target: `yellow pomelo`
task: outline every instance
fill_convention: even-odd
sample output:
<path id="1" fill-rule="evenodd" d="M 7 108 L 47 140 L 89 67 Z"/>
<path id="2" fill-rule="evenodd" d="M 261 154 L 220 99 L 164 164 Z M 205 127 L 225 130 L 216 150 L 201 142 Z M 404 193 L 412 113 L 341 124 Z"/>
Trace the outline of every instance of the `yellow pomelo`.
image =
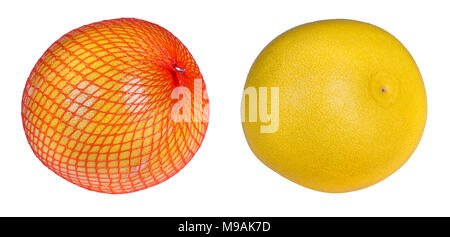
<path id="1" fill-rule="evenodd" d="M 425 125 L 427 109 L 425 88 L 418 67 L 405 47 L 394 37 L 382 29 L 367 23 L 349 20 L 324 20 L 295 27 L 277 37 L 260 53 L 249 72 L 245 88 L 242 111 L 244 133 L 251 149 L 263 163 L 281 175 L 294 182 L 312 189 L 327 192 L 347 192 L 367 187 L 384 179 L 401 167 L 413 153 L 419 142 Z M 272 113 L 273 118 L 264 117 L 265 109 L 261 110 L 261 102 L 265 102 L 262 88 L 267 88 L 267 114 Z M 250 95 L 252 91 L 259 93 L 257 109 L 252 108 Z M 263 130 L 270 122 L 275 124 L 273 131 Z M 256 121 L 251 121 L 250 116 L 258 111 Z M 272 88 L 278 88 L 278 100 L 275 93 Z M 276 121 L 276 108 L 278 104 L 279 114 Z"/>

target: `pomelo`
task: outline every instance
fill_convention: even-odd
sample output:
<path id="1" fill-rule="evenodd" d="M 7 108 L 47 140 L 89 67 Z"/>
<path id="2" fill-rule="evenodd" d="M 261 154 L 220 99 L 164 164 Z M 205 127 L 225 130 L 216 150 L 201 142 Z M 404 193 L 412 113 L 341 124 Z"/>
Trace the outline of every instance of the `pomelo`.
<path id="1" fill-rule="evenodd" d="M 191 159 L 199 148 L 208 126 L 209 102 L 202 76 L 194 59 L 185 46 L 167 30 L 157 25 L 143 20 L 128 18 L 122 18 L 98 22 L 80 27 L 62 36 L 44 53 L 33 69 L 28 79 L 23 93 L 22 108 L 23 125 L 27 139 L 36 156 L 51 170 L 68 181 L 90 190 L 107 193 L 128 193 L 153 186 L 166 180 L 183 168 Z"/>
<path id="2" fill-rule="evenodd" d="M 243 129 L 250 148 L 263 163 L 281 175 L 294 182 L 315 190 L 334 193 L 347 192 L 364 188 L 381 181 L 400 168 L 412 154 L 420 141 L 425 125 L 427 110 L 425 89 L 418 67 L 407 49 L 392 35 L 380 28 L 370 24 L 351 20 L 324 20 L 298 26 L 280 35 L 267 45 L 256 59 L 250 70 L 246 81 L 242 107 Z M 251 98 L 258 98 L 259 103 L 250 103 Z M 268 106 L 262 108 L 261 104 L 267 102 Z"/>

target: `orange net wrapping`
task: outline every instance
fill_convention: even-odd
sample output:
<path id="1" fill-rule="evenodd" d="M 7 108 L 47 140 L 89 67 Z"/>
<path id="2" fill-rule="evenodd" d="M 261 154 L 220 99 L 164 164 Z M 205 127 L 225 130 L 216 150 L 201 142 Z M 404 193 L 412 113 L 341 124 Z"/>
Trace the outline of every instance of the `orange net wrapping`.
<path id="1" fill-rule="evenodd" d="M 90 190 L 107 193 L 128 193 L 153 186 L 166 180 L 183 168 L 191 159 L 199 148 L 208 126 L 209 106 L 205 85 L 197 65 L 186 47 L 174 36 L 162 27 L 143 20 L 125 18 L 98 22 L 78 28 L 64 35 L 51 46 L 38 61 L 27 80 L 22 99 L 22 116 L 25 133 L 32 150 L 45 166 L 68 181 Z M 185 88 L 192 93 L 186 94 L 174 93 L 174 88 Z"/>

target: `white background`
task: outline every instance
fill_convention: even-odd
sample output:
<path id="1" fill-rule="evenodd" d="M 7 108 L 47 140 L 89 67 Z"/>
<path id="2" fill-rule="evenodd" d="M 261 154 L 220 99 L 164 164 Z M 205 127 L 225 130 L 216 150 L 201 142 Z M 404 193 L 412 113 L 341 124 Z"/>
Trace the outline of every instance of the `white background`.
<path id="1" fill-rule="evenodd" d="M 435 216 L 450 216 L 450 158 L 449 153 L 450 111 L 450 77 L 450 3 L 446 1 L 293 1 L 206 1 L 92 1 L 59 1 L 1 1 L 0 6 L 0 104 L 0 216 Z M 188 48 L 196 60 L 206 81 L 211 107 L 210 124 L 203 144 L 191 162 L 179 173 L 167 181 L 152 188 L 126 195 L 110 195 L 88 191 L 72 184 L 53 174 L 34 156 L 26 140 L 21 123 L 20 106 L 23 88 L 30 72 L 37 60 L 52 43 L 66 32 L 85 24 L 118 17 L 136 17 L 161 25 L 178 37 Z M 306 189 L 283 178 L 263 165 L 251 152 L 245 140 L 240 121 L 240 99 L 247 73 L 254 59 L 266 44 L 285 30 L 307 22 L 331 18 L 346 18 L 368 22 L 381 27 L 393 34 L 408 48 L 420 68 L 427 90 L 429 109 L 427 125 L 421 143 L 411 158 L 399 171 L 380 183 L 359 191 L 342 194 L 328 194 Z"/>

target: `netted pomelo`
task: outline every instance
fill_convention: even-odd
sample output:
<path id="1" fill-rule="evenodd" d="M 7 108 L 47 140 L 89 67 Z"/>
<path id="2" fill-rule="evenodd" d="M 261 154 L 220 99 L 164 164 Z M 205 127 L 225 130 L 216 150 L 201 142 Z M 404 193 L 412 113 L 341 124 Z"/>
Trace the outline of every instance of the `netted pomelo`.
<path id="1" fill-rule="evenodd" d="M 107 193 L 126 193 L 140 190 L 161 183 L 182 169 L 193 157 L 203 140 L 208 124 L 209 104 L 203 79 L 198 67 L 188 50 L 177 38 L 164 28 L 143 20 L 126 18 L 98 22 L 80 27 L 66 34 L 56 41 L 43 55 L 32 70 L 24 90 L 22 104 L 22 118 L 26 136 L 33 151 L 42 163 L 57 174 L 71 182 L 87 189 Z"/>

